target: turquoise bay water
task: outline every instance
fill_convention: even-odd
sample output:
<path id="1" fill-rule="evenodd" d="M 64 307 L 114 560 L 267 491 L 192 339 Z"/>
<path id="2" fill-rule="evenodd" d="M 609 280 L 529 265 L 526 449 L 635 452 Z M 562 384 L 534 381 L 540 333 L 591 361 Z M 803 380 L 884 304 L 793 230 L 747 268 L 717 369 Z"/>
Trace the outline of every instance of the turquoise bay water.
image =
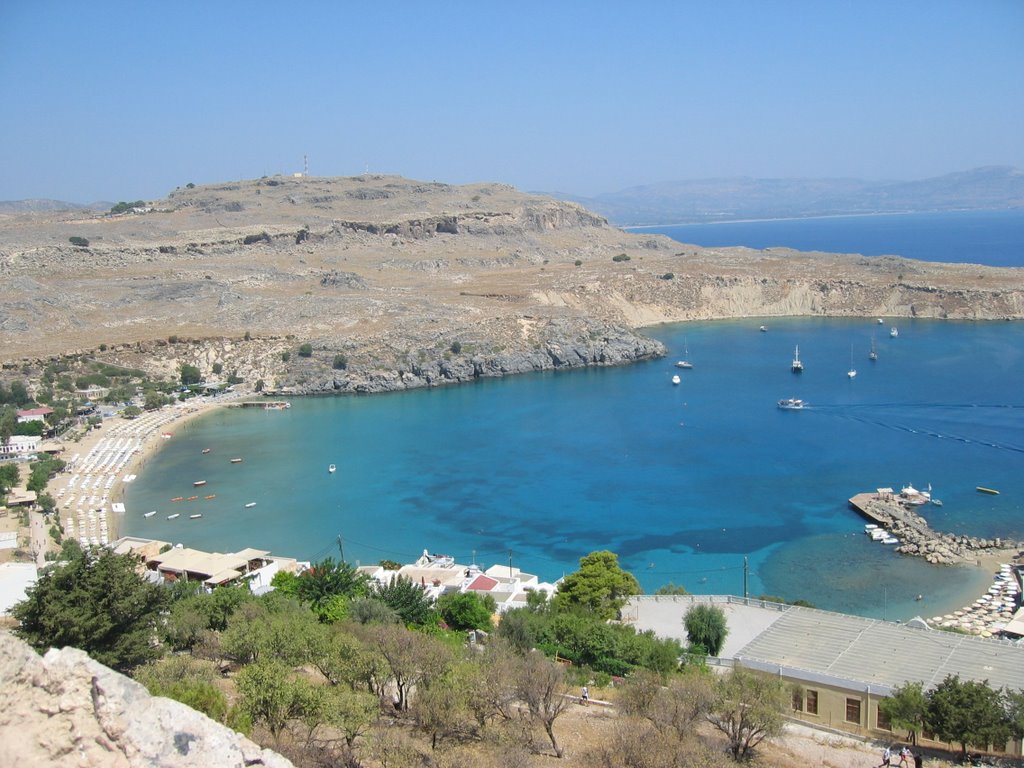
<path id="1" fill-rule="evenodd" d="M 579 557 L 595 549 L 613 549 L 649 591 L 671 580 L 695 592 L 743 593 L 744 557 L 749 563 L 749 591 L 807 599 L 820 607 L 889 619 L 943 613 L 980 592 L 990 576 L 976 569 L 935 567 L 870 541 L 846 499 L 881 486 L 931 485 L 945 506 L 923 509 L 935 528 L 979 535 L 1024 538 L 1024 324 L 900 320 L 898 339 L 872 320 L 772 319 L 677 325 L 650 330 L 670 348 L 669 358 L 620 368 L 527 375 L 448 388 L 366 397 L 293 399 L 291 410 L 222 409 L 180 427 L 127 490 L 124 532 L 226 552 L 250 546 L 307 559 L 336 553 L 339 535 L 349 561 L 412 560 L 425 549 L 487 564 L 509 562 L 550 581 L 575 568 Z M 192 495 L 192 481 L 201 479 L 216 500 L 170 503 L 171 497 Z M 694 364 L 677 387 L 669 383 L 684 344 Z M 776 400 L 800 396 L 812 405 L 800 413 L 779 411 Z M 807 368 L 800 377 L 789 372 L 796 343 Z M 1000 489 L 1000 496 L 979 495 L 977 485 Z M 874 334 L 879 360 L 866 359 Z M 852 358 L 859 376 L 847 378 Z"/>
<path id="2" fill-rule="evenodd" d="M 631 228 L 640 233 L 649 232 L 664 234 L 681 242 L 711 247 L 741 245 L 759 249 L 780 246 L 804 250 L 816 250 L 873 256 L 896 255 L 928 261 L 977 263 L 992 266 L 1024 267 L 1024 209 L 1008 210 L 849 216 L 659 226 Z"/>

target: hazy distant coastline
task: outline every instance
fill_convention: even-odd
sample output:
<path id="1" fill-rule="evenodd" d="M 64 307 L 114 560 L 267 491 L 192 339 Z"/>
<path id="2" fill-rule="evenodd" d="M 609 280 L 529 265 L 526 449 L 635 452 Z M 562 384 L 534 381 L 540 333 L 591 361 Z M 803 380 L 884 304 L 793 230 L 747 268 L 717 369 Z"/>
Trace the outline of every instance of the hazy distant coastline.
<path id="1" fill-rule="evenodd" d="M 654 183 L 589 197 L 560 193 L 556 196 L 571 200 L 607 217 L 610 223 L 623 227 L 656 226 L 850 216 L 1008 209 L 1024 207 L 1024 171 L 1010 166 L 989 166 L 916 181 L 872 181 L 857 179 L 767 179 L 741 178 L 705 179 Z"/>

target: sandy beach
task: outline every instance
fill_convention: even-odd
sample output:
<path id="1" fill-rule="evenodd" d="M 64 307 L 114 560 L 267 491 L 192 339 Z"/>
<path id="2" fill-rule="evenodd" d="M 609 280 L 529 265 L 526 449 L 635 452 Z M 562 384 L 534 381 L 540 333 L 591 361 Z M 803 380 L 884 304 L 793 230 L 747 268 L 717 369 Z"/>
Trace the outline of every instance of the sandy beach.
<path id="1" fill-rule="evenodd" d="M 132 420 L 117 416 L 104 419 L 101 427 L 91 429 L 79 438 L 60 441 L 66 466 L 49 485 L 47 490 L 57 502 L 57 511 L 66 537 L 75 538 L 83 545 L 102 545 L 117 539 L 120 519 L 124 512 L 123 500 L 125 483 L 132 482 L 145 464 L 183 424 L 211 410 L 248 397 L 250 393 L 231 393 L 213 398 L 201 397 L 144 414 Z"/>

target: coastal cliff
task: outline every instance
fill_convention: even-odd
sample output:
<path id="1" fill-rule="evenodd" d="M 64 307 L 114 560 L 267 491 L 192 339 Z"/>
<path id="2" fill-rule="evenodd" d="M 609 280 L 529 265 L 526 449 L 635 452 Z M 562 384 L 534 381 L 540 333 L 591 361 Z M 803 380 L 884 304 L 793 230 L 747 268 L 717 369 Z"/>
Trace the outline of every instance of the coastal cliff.
<path id="1" fill-rule="evenodd" d="M 1024 270 L 910 261 L 902 258 L 684 246 L 665 237 L 624 233 L 579 205 L 522 193 L 501 184 L 450 185 L 385 176 L 330 179 L 278 177 L 181 189 L 132 213 L 96 215 L 79 212 L 2 216 L 0 231 L 0 359 L 18 367 L 58 355 L 84 355 L 173 377 L 185 362 L 212 379 L 215 364 L 250 385 L 298 393 L 387 391 L 524 372 L 590 365 L 612 365 L 664 355 L 662 345 L 643 336 L 642 328 L 675 321 L 782 316 L 879 316 L 988 320 L 1024 318 Z"/>

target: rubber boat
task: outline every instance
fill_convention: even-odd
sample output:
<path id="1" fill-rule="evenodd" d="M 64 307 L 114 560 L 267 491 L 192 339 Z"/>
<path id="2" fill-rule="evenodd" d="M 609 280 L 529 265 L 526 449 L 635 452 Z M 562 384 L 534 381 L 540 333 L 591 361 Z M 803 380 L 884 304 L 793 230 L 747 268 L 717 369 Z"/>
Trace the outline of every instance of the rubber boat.
<path id="1" fill-rule="evenodd" d="M 180 513 L 172 513 L 174 514 L 168 515 L 167 519 L 171 520 L 176 518 L 180 516 Z"/>
<path id="2" fill-rule="evenodd" d="M 156 514 L 156 510 L 154 510 L 144 514 L 144 517 L 147 518 L 154 516 Z"/>
<path id="3" fill-rule="evenodd" d="M 201 512 L 196 514 L 194 514 L 190 515 L 190 519 L 194 519 L 201 518 L 202 516 Z"/>
<path id="4" fill-rule="evenodd" d="M 249 502 L 244 505 L 246 509 L 247 508 L 251 508 L 255 506 L 256 506 L 256 502 Z"/>
<path id="5" fill-rule="evenodd" d="M 203 486 L 207 484 L 207 480 L 200 480 L 193 483 L 194 487 L 199 487 Z"/>
<path id="6" fill-rule="evenodd" d="M 235 464 L 242 463 L 243 459 L 241 458 L 231 458 L 229 463 Z"/>
<path id="7" fill-rule="evenodd" d="M 328 470 L 329 473 L 335 473 L 336 471 L 336 465 L 332 463 L 332 464 L 329 465 Z"/>
<path id="8" fill-rule="evenodd" d="M 205 448 L 200 452 L 203 454 L 208 454 L 211 452 L 211 448 Z"/>

